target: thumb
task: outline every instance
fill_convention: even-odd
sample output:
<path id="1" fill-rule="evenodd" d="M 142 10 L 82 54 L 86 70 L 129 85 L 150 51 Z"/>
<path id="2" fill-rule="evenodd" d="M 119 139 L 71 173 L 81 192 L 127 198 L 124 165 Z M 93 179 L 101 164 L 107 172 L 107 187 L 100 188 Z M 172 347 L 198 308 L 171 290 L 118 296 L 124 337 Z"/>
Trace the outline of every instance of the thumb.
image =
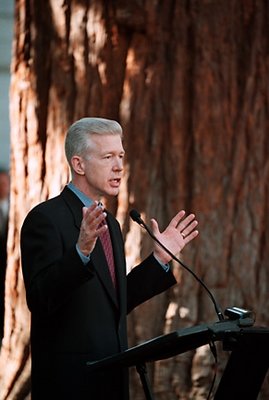
<path id="1" fill-rule="evenodd" d="M 84 206 L 82 209 L 83 218 L 84 218 L 88 209 L 88 208 Z"/>
<path id="2" fill-rule="evenodd" d="M 160 234 L 158 223 L 155 219 L 152 218 L 151 220 L 152 230 L 154 235 L 156 236 Z"/>

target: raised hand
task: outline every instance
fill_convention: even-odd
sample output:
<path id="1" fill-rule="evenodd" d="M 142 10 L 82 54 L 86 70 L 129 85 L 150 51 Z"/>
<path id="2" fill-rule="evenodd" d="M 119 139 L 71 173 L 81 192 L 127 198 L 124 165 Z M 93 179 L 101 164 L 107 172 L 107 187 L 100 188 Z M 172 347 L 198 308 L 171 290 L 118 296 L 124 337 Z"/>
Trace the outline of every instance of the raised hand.
<path id="1" fill-rule="evenodd" d="M 175 255 L 182 251 L 186 244 L 193 240 L 197 236 L 199 232 L 196 228 L 198 224 L 194 214 L 190 214 L 186 216 L 186 211 L 182 210 L 175 215 L 175 216 L 170 222 L 166 229 L 162 232 L 159 231 L 158 223 L 155 219 L 151 219 L 153 233 L 159 241 Z M 165 264 L 171 260 L 171 256 L 155 242 L 153 254 L 158 260 Z"/>
<path id="2" fill-rule="evenodd" d="M 80 250 L 84 255 L 88 256 L 93 250 L 95 246 L 98 236 L 104 232 L 107 228 L 107 225 L 103 223 L 106 217 L 106 213 L 104 212 L 102 207 L 95 202 L 89 207 L 83 207 L 83 217 L 80 229 L 80 232 L 77 244 Z"/>

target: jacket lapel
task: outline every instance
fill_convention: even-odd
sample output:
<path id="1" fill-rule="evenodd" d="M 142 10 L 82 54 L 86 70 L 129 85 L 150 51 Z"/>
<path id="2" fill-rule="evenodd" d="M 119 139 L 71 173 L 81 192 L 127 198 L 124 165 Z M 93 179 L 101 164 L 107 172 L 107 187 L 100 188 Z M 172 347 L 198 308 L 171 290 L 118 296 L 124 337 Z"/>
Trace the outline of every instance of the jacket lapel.
<path id="1" fill-rule="evenodd" d="M 70 210 L 73 215 L 74 219 L 74 224 L 76 228 L 80 229 L 80 227 L 82 219 L 82 212 L 83 204 L 77 196 L 66 186 L 62 192 L 61 195 L 62 195 Z"/>

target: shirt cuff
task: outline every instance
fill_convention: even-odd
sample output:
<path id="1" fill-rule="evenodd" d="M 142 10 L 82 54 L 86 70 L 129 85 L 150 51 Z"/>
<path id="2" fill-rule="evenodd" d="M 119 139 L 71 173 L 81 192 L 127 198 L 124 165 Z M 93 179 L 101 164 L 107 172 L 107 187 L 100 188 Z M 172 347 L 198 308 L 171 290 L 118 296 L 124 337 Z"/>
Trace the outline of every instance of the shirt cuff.
<path id="1" fill-rule="evenodd" d="M 164 264 L 154 255 L 153 255 L 156 260 L 164 270 L 166 272 L 167 272 L 171 269 L 170 268 L 169 264 Z"/>
<path id="2" fill-rule="evenodd" d="M 76 244 L 76 249 L 84 265 L 86 265 L 90 260 L 90 255 L 86 256 L 83 254 L 79 248 L 78 244 Z"/>

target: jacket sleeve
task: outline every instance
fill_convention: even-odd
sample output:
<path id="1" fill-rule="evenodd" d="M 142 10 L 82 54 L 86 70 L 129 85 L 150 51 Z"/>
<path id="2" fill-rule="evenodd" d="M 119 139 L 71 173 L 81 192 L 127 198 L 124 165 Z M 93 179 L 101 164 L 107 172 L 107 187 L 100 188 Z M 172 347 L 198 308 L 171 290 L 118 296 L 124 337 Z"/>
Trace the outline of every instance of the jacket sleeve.
<path id="1" fill-rule="evenodd" d="M 166 290 L 172 286 L 177 283 L 177 282 L 171 270 L 166 272 L 152 254 L 147 258 L 140 264 L 131 270 L 131 271 L 127 276 L 127 311 L 128 313 L 140 304 L 160 293 Z"/>

